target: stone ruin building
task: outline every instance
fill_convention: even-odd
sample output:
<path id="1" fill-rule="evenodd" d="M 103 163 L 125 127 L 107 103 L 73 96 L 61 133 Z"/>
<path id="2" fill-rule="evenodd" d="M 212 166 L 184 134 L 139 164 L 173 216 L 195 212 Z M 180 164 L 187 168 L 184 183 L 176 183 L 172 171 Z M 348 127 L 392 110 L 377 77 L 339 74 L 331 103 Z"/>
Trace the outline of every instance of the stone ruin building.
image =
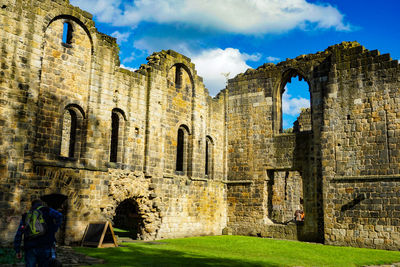
<path id="1" fill-rule="evenodd" d="M 80 241 L 89 222 L 108 220 L 133 229 L 137 238 L 147 240 L 205 235 L 238 234 L 322 242 L 326 244 L 389 249 L 400 249 L 400 65 L 388 55 L 368 50 L 356 42 L 343 42 L 315 54 L 303 55 L 276 64 L 268 63 L 230 79 L 226 88 L 213 98 L 209 94 L 190 59 L 171 50 L 155 53 L 148 57 L 148 62 L 134 72 L 121 68 L 115 39 L 97 31 L 90 14 L 69 4 L 69 0 L 0 0 L 0 130 L 0 238 L 2 243 L 11 242 L 22 212 L 28 208 L 32 199 L 41 198 L 50 205 L 63 211 L 65 219 L 59 238 L 67 244 Z M 282 94 L 286 83 L 296 76 L 309 84 L 311 108 L 303 110 L 291 133 L 282 133 Z M 303 224 L 287 223 L 293 218 L 294 210 L 304 207 L 306 218 Z"/>

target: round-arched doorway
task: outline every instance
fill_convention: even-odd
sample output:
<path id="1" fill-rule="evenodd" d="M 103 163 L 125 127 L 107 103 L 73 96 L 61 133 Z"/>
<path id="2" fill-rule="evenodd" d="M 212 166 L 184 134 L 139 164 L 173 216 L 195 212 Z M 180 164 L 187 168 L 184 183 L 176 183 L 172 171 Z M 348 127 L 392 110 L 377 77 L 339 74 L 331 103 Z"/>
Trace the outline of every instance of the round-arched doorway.
<path id="1" fill-rule="evenodd" d="M 135 199 L 126 199 L 119 204 L 116 209 L 116 213 L 113 219 L 113 226 L 115 229 L 116 234 L 120 237 L 128 237 L 134 239 L 138 239 L 138 236 L 141 232 L 143 225 L 143 219 L 140 213 L 138 204 Z"/>
<path id="2" fill-rule="evenodd" d="M 54 193 L 52 194 L 44 195 L 39 198 L 47 205 L 45 206 L 47 206 L 56 210 L 57 210 L 63 214 L 63 222 L 56 234 L 56 239 L 59 244 L 64 244 L 65 240 L 66 223 L 68 218 L 67 219 L 68 209 L 68 197 L 62 194 Z"/>

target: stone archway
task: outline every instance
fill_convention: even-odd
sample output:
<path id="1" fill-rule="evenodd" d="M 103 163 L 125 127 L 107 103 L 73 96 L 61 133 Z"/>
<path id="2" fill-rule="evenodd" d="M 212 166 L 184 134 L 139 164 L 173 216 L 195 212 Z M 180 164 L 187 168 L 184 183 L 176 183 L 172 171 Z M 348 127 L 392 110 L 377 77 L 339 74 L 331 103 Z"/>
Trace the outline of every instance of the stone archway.
<path id="1" fill-rule="evenodd" d="M 160 201 L 155 192 L 154 184 L 150 185 L 151 180 L 145 178 L 143 173 L 139 172 L 130 172 L 119 170 L 110 170 L 109 174 L 111 178 L 109 188 L 109 195 L 108 205 L 103 208 L 102 216 L 106 219 L 113 222 L 115 227 L 120 228 L 114 223 L 120 224 L 124 227 L 130 228 L 129 234 L 131 238 L 143 240 L 153 240 L 157 238 L 158 231 L 161 225 L 161 206 Z"/>
<path id="2" fill-rule="evenodd" d="M 62 213 L 63 215 L 63 220 L 62 224 L 60 228 L 57 232 L 56 235 L 56 239 L 59 245 L 60 244 L 64 244 L 65 242 L 65 234 L 67 218 L 68 210 L 68 200 L 67 202 L 68 197 L 62 194 L 54 193 L 50 194 L 49 194 L 41 196 L 40 198 L 47 206 L 56 210 Z"/>
<path id="3" fill-rule="evenodd" d="M 140 235 L 143 229 L 144 223 L 142 215 L 140 211 L 139 206 L 137 202 L 134 198 L 130 198 L 123 201 L 117 206 L 113 220 L 114 228 L 118 228 L 114 231 L 121 237 L 129 237 L 133 239 L 138 239 L 138 235 Z M 122 230 L 124 231 L 119 231 L 118 229 Z"/>

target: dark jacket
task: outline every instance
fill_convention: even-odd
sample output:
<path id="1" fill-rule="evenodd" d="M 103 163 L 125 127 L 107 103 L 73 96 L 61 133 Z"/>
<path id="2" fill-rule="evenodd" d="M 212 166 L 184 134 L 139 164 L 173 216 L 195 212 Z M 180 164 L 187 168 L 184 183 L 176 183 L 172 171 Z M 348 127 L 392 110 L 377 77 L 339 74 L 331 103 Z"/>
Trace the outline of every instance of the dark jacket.
<path id="1" fill-rule="evenodd" d="M 61 213 L 51 208 L 45 207 L 41 207 L 40 210 L 43 214 L 43 217 L 46 223 L 47 227 L 46 233 L 42 236 L 27 240 L 24 236 L 24 250 L 35 248 L 51 248 L 54 244 L 56 240 L 55 238 L 55 234 L 61 225 L 63 217 Z M 14 248 L 17 253 L 19 253 L 21 248 L 22 237 L 24 234 L 25 224 L 25 218 L 27 214 L 25 213 L 22 217 L 21 221 L 14 239 Z M 32 207 L 32 211 L 33 210 L 39 207 Z"/>

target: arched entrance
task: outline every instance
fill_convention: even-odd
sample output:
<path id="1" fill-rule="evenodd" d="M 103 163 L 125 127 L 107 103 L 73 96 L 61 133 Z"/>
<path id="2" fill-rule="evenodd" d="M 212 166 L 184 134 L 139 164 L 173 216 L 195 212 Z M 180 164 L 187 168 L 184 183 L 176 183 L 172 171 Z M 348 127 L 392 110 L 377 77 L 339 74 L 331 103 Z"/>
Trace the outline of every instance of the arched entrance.
<path id="1" fill-rule="evenodd" d="M 47 205 L 47 206 L 56 210 L 62 213 L 63 215 L 63 222 L 60 228 L 56 234 L 56 239 L 59 245 L 60 244 L 64 244 L 65 240 L 65 232 L 67 219 L 68 205 L 68 200 L 67 202 L 68 197 L 62 194 L 60 194 L 54 193 L 56 194 L 51 194 L 45 195 L 39 198 Z"/>
<path id="2" fill-rule="evenodd" d="M 115 229 L 116 234 L 120 237 L 128 237 L 134 239 L 138 239 L 138 235 L 140 235 L 143 225 L 143 219 L 140 213 L 139 206 L 136 200 L 131 198 L 132 199 L 127 199 L 123 201 L 117 206 L 115 215 L 113 219 L 113 227 L 117 229 Z"/>

